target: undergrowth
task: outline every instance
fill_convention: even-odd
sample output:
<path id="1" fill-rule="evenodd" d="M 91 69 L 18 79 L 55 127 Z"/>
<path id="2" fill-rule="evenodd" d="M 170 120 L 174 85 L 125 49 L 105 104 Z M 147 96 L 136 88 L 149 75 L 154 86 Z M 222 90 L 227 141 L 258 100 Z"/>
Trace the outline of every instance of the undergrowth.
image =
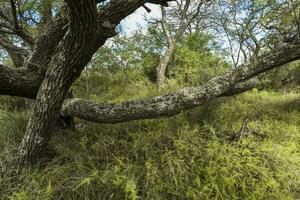
<path id="1" fill-rule="evenodd" d="M 14 181 L 9 174 L 9 169 L 4 170 L 5 161 L 10 155 L 10 150 L 16 147 L 24 132 L 29 113 L 23 112 L 1 112 L 0 138 L 1 154 L 1 162 L 2 173 L 0 183 L 0 199 L 20 200 L 43 199 L 131 199 L 280 199 L 284 200 L 293 199 L 299 199 L 300 193 L 300 95 L 291 93 L 283 95 L 272 92 L 261 92 L 253 91 L 236 97 L 219 100 L 168 119 L 143 120 L 113 125 L 104 125 L 78 121 L 80 128 L 75 132 L 62 131 L 56 132 L 51 142 L 50 148 L 52 159 L 47 165 L 31 171 L 25 171 Z M 240 137 L 242 125 L 246 126 L 247 133 Z"/>

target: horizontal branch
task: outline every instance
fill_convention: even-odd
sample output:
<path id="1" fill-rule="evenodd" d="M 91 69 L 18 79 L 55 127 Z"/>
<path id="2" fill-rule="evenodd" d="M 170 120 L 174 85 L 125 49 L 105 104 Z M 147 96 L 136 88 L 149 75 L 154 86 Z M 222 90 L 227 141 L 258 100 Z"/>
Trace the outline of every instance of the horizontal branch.
<path id="1" fill-rule="evenodd" d="M 0 94 L 5 95 L 17 96 L 31 98 L 35 98 L 39 87 L 42 81 L 43 77 L 38 77 L 36 73 L 29 69 L 21 68 L 19 69 L 6 67 L 0 64 Z"/>
<path id="2" fill-rule="evenodd" d="M 232 71 L 220 76 L 214 78 L 204 85 L 182 89 L 168 94 L 148 99 L 128 101 L 117 104 L 97 104 L 86 100 L 76 99 L 72 99 L 66 100 L 61 111 L 63 116 L 71 116 L 95 122 L 104 123 L 114 123 L 140 119 L 163 117 L 175 115 L 181 112 L 204 104 L 218 97 L 229 96 L 244 92 L 256 86 L 259 82 L 256 76 L 272 69 L 296 60 L 300 59 L 300 44 L 298 40 L 297 43 L 288 44 L 274 52 L 267 53 L 251 63 L 244 64 Z M 28 97 L 29 98 L 35 98 L 38 89 L 43 77 L 39 77 L 34 73 L 29 70 L 15 69 L 5 67 L 0 64 L 0 94 Z"/>
<path id="3" fill-rule="evenodd" d="M 260 74 L 293 61 L 300 59 L 300 45 L 298 40 L 298 44 L 291 44 L 280 49 L 276 52 L 268 52 L 252 63 L 244 64 L 232 71 L 225 74 L 225 75 L 216 77 L 212 79 L 204 85 L 182 89 L 168 94 L 152 98 L 139 100 L 127 101 L 117 104 L 99 104 L 80 99 L 72 99 L 66 100 L 62 108 L 62 115 L 76 117 L 90 121 L 102 123 L 115 123 L 141 119 L 145 119 L 172 116 L 184 111 L 204 104 L 218 97 L 233 95 L 250 89 L 258 83 L 258 79 L 251 79 Z"/>
<path id="4" fill-rule="evenodd" d="M 138 100 L 128 101 L 118 104 L 101 104 L 81 99 L 69 99 L 64 102 L 61 115 L 68 116 L 77 117 L 88 121 L 102 123 L 117 123 L 135 120 L 156 118 L 173 116 L 181 112 L 201 105 L 219 96 L 210 94 L 207 93 L 207 88 L 203 87 L 201 88 L 190 88 L 181 90 L 176 92 L 161 96 L 143 100 Z M 259 82 L 255 79 L 246 84 L 239 84 L 227 92 L 218 97 L 225 96 L 232 96 L 249 90 L 256 86 Z"/>
<path id="5" fill-rule="evenodd" d="M 260 74 L 293 61 L 300 59 L 300 42 L 298 39 L 296 42 L 284 45 L 275 51 L 269 52 L 256 59 L 244 64 L 230 72 L 212 79 L 204 85 L 182 89 L 171 93 L 156 97 L 146 99 L 127 101 L 117 104 L 97 104 L 86 100 L 76 99 L 70 99 L 65 101 L 61 111 L 63 116 L 70 116 L 77 117 L 91 121 L 102 123 L 112 123 L 123 122 L 132 120 L 172 116 L 184 111 L 206 103 L 216 98 L 224 96 L 229 96 L 246 91 L 258 84 L 258 80 L 254 78 Z M 44 74 L 47 66 L 56 52 L 57 47 L 67 33 L 67 30 L 70 26 L 68 16 L 63 11 L 60 16 L 59 14 L 46 29 L 44 33 L 37 39 L 35 48 L 25 67 L 18 69 L 8 68 L 0 64 L 0 94 L 26 97 L 31 98 L 36 98 L 36 94 L 44 78 Z M 120 0 L 112 0 L 98 13 L 101 24 L 100 30 L 105 30 L 106 21 L 113 27 L 123 19 L 145 3 L 145 0 L 134 0 L 130 1 Z M 100 41 L 104 44 L 107 36 L 103 36 Z M 69 0 L 70 5 L 78 5 Z M 73 56 L 76 53 L 67 55 Z M 77 27 L 73 25 L 73 30 Z M 105 35 L 102 31 L 98 32 Z"/>

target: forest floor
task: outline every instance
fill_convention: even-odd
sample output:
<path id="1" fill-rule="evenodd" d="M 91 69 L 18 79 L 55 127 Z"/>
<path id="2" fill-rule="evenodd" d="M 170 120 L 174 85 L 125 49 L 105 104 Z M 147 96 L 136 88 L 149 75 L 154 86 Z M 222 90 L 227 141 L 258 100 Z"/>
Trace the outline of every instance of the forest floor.
<path id="1" fill-rule="evenodd" d="M 170 118 L 151 120 L 141 120 L 113 125 L 91 123 L 81 120 L 75 122 L 84 125 L 75 132 L 64 131 L 55 133 L 48 150 L 47 162 L 38 169 L 28 172 L 24 172 L 19 178 L 17 183 L 13 183 L 9 175 L 3 175 L 0 184 L 0 198 L 14 200 L 49 199 L 111 199 L 115 200 L 126 199 L 208 199 L 272 199 L 277 200 L 300 199 L 300 94 L 294 93 L 281 94 L 276 92 L 259 91 L 255 90 L 233 97 L 220 99 L 205 106 L 199 107 Z M 25 131 L 29 113 L 24 112 L 8 112 L 0 119 L 0 159 L 5 160 L 10 148 L 17 146 Z"/>

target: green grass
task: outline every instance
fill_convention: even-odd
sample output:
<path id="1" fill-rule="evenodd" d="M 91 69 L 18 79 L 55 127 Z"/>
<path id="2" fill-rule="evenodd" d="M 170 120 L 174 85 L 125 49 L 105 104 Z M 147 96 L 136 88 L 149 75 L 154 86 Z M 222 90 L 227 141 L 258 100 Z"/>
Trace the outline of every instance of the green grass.
<path id="1" fill-rule="evenodd" d="M 148 120 L 143 120 L 113 125 L 106 125 L 77 121 L 83 124 L 82 128 L 75 132 L 56 132 L 50 144 L 49 155 L 56 155 L 54 159 L 44 167 L 30 172 L 23 172 L 17 181 L 13 182 L 7 172 L 0 181 L 0 195 L 4 199 L 18 200 L 37 199 L 144 199 L 247 199 L 279 199 L 283 200 L 300 198 L 300 95 L 295 93 L 283 95 L 273 92 L 261 92 L 253 91 L 236 97 L 219 100 L 168 119 Z M 10 150 L 20 139 L 25 128 L 28 117 L 28 113 L 9 112 L 0 121 L 1 148 Z M 249 119 L 248 127 L 249 135 L 239 140 L 234 139 L 238 134 L 245 118 Z M 5 160 L 4 153 L 1 153 L 2 159 Z"/>

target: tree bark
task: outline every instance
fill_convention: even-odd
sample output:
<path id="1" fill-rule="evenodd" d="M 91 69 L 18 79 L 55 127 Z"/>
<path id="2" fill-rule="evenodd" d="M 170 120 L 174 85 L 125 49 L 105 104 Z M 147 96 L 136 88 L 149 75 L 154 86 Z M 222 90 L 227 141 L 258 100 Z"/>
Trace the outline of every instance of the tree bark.
<path id="1" fill-rule="evenodd" d="M 279 49 L 275 52 L 269 52 L 264 54 L 250 63 L 246 63 L 231 71 L 221 76 L 215 77 L 205 84 L 200 86 L 181 89 L 175 92 L 160 96 L 148 99 L 129 101 L 118 104 L 96 104 L 85 100 L 73 99 L 65 102 L 61 113 L 66 116 L 75 116 L 90 121 L 104 123 L 116 123 L 140 119 L 146 119 L 162 117 L 167 117 L 175 115 L 181 112 L 204 104 L 218 97 L 229 96 L 242 92 L 255 86 L 259 81 L 255 77 L 277 67 L 279 67 L 293 61 L 300 59 L 300 42 L 299 39 L 296 43 L 284 46 Z"/>
<path id="2" fill-rule="evenodd" d="M 163 117 L 170 117 L 187 110 L 204 104 L 216 98 L 221 97 L 232 96 L 249 90 L 256 86 L 259 82 L 256 78 L 250 81 L 245 82 L 247 83 L 240 84 L 226 91 L 226 84 L 224 84 L 224 92 L 215 91 L 220 84 L 213 81 L 204 86 L 192 88 L 186 88 L 172 93 L 152 98 L 139 100 L 127 101 L 117 104 L 101 104 L 82 99 L 69 99 L 64 102 L 61 112 L 63 116 L 72 116 L 87 120 L 88 121 L 100 123 L 120 123 L 134 120 L 149 119 L 155 119 Z"/>
<path id="3" fill-rule="evenodd" d="M 210 81 L 205 85 L 189 88 L 176 92 L 162 96 L 150 99 L 129 101 L 118 104 L 97 104 L 86 100 L 78 99 L 70 99 L 65 101 L 62 108 L 61 115 L 67 117 L 76 117 L 90 121 L 101 123 L 115 123 L 133 120 L 150 118 L 165 117 L 177 114 L 179 112 L 201 105 L 207 101 L 198 101 L 200 104 L 191 104 L 191 107 L 182 106 L 178 103 L 185 104 L 184 99 L 179 101 L 183 94 L 194 97 L 194 101 L 197 102 L 196 98 L 201 98 L 194 93 L 198 93 L 206 87 L 213 89 L 214 88 Z M 300 59 L 300 41 L 296 41 L 295 43 L 289 44 L 273 52 L 266 53 L 256 60 L 238 67 L 236 70 L 240 70 L 244 72 L 237 78 L 233 87 L 223 91 L 221 95 L 216 97 L 230 96 L 244 92 L 258 85 L 260 81 L 256 78 L 252 78 L 265 72 L 293 61 Z M 22 96 L 31 96 L 31 98 L 35 98 L 35 97 L 32 91 L 37 90 L 39 83 L 38 81 L 30 87 L 26 82 L 21 82 L 24 84 L 16 84 L 24 78 L 16 79 L 12 77 L 23 77 L 19 74 L 10 77 L 10 70 L 5 70 L 8 71 L 6 77 L 1 71 L 1 66 L 0 64 L 0 88 L 5 88 L 12 85 L 17 87 L 8 89 L 9 94 L 12 94 Z M 169 106 L 160 107 L 167 104 L 178 104 L 168 107 Z M 0 94 L 6 94 L 3 90 L 0 89 Z M 169 99 L 174 101 L 167 103 L 164 102 Z M 1 83 L 4 78 L 9 79 Z M 28 95 L 26 92 L 19 93 L 19 91 L 27 91 Z M 219 76 L 220 81 L 223 76 Z M 207 96 L 204 92 L 203 97 Z"/>
<path id="4" fill-rule="evenodd" d="M 19 149 L 18 160 L 19 165 L 23 167 L 27 167 L 33 164 L 41 155 L 50 138 L 52 130 L 59 117 L 60 110 L 63 102 L 70 87 L 74 81 L 79 75 L 94 53 L 99 47 L 96 42 L 96 35 L 97 31 L 96 20 L 96 9 L 95 2 L 91 0 L 87 2 L 83 1 L 74 2 L 70 0 L 66 2 L 70 8 L 70 32 L 67 34 L 60 47 L 59 52 L 52 60 L 48 68 L 43 82 L 39 90 L 33 112 L 29 122 L 23 139 Z"/>
<path id="5" fill-rule="evenodd" d="M 70 21 L 69 30 L 60 42 L 55 54 L 48 66 L 45 76 L 37 95 L 36 102 L 23 139 L 20 146 L 17 160 L 19 167 L 29 167 L 37 161 L 44 152 L 45 147 L 50 139 L 53 127 L 58 119 L 63 102 L 70 87 L 90 60 L 95 52 L 104 44 L 107 39 L 115 35 L 115 26 L 126 16 L 130 14 L 143 5 L 144 1 L 134 0 L 126 3 L 126 6 L 119 6 L 124 1 L 112 1 L 105 7 L 110 9 L 116 6 L 117 13 L 111 11 L 111 16 L 110 21 L 103 21 L 103 18 L 97 18 L 99 15 L 96 8 L 95 0 L 80 0 L 76 1 L 70 0 L 65 0 L 69 9 Z M 105 15 L 106 8 L 100 15 Z M 37 63 L 34 61 L 33 66 Z M 44 60 L 42 64 L 46 64 Z"/>

